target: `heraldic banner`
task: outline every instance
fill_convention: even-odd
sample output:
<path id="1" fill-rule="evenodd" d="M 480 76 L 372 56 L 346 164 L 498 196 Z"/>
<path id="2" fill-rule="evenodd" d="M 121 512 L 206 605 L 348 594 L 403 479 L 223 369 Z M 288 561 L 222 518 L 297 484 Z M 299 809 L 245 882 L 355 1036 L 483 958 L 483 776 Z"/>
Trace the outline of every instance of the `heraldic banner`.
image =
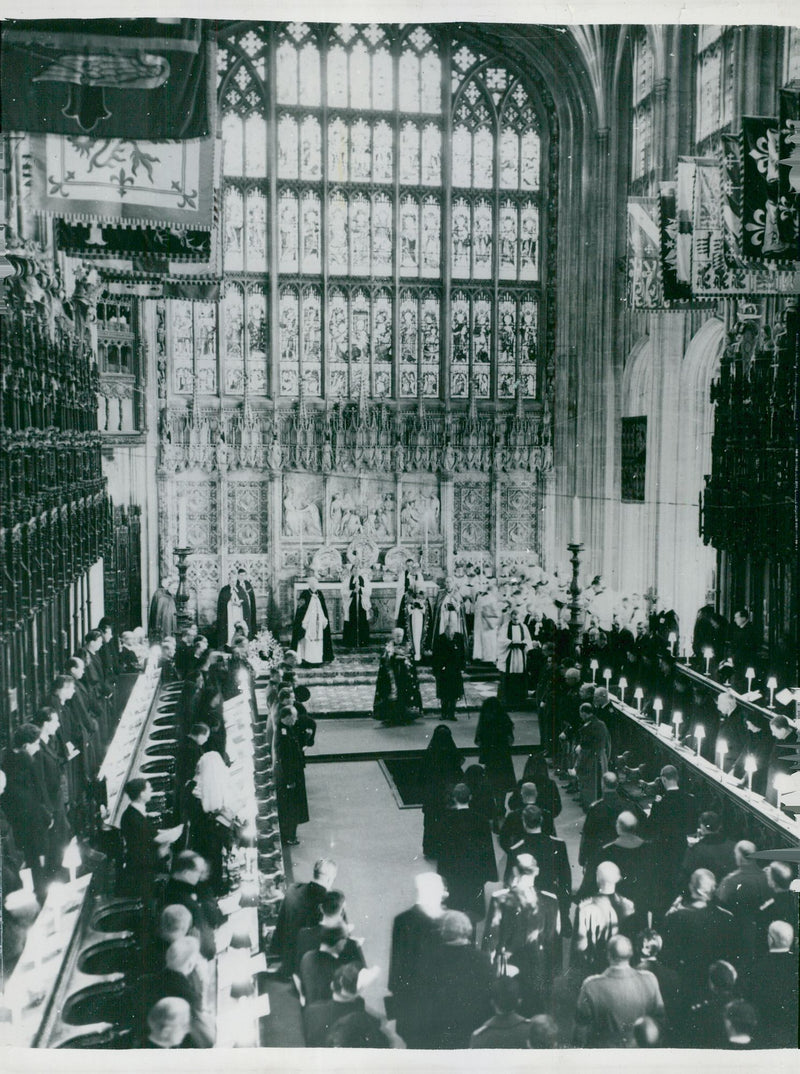
<path id="1" fill-rule="evenodd" d="M 4 131 L 152 140 L 206 137 L 212 129 L 213 69 L 208 45 L 202 40 L 200 19 L 101 19 L 97 20 L 43 20 L 39 21 L 7 20 L 0 30 L 2 49 L 0 124 Z"/>

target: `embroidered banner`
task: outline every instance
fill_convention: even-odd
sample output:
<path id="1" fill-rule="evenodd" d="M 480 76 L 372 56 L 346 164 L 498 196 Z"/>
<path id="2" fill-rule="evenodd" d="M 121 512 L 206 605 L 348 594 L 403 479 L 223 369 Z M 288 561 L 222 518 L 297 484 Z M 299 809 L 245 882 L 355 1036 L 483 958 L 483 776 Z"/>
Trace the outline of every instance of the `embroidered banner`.
<path id="1" fill-rule="evenodd" d="M 800 90 L 782 90 L 780 94 L 780 106 L 778 180 L 778 226 L 780 238 L 791 245 L 794 251 L 794 257 L 800 256 L 800 237 L 798 223 L 800 216 Z"/>
<path id="2" fill-rule="evenodd" d="M 792 244 L 781 239 L 778 228 L 778 132 L 776 119 L 759 117 L 742 117 L 743 159 L 743 204 L 742 253 L 747 258 L 770 259 L 793 256 Z"/>
<path id="3" fill-rule="evenodd" d="M 101 272 L 105 290 L 110 294 L 130 295 L 147 298 L 183 299 L 193 301 L 216 302 L 220 297 L 220 284 L 218 280 L 212 280 L 188 278 L 184 280 L 137 277 Z"/>
<path id="4" fill-rule="evenodd" d="M 665 301 L 671 302 L 691 299 L 691 287 L 677 279 L 677 238 L 678 232 L 676 190 L 676 182 L 661 182 L 659 190 L 659 211 L 662 283 Z"/>
<path id="5" fill-rule="evenodd" d="M 723 154 L 722 163 L 723 222 L 725 227 L 726 241 L 734 257 L 741 258 L 742 254 L 741 236 L 742 232 L 742 148 L 740 136 L 731 134 L 723 134 L 721 138 Z"/>
<path id="6" fill-rule="evenodd" d="M 33 170 L 31 201 L 33 209 L 66 218 L 111 223 L 125 222 L 138 225 L 152 223 L 180 228 L 209 229 L 213 226 L 215 177 L 219 170 L 219 152 L 215 153 L 215 138 L 159 143 L 118 139 L 96 139 L 79 136 L 40 135 L 31 137 Z"/>
<path id="7" fill-rule="evenodd" d="M 136 228 L 118 227 L 109 225 L 73 223 L 57 219 L 55 229 L 55 237 L 57 248 L 68 255 L 84 258 L 162 258 L 168 261 L 209 263 L 213 231 L 186 229 L 140 227 Z"/>
<path id="8" fill-rule="evenodd" d="M 628 262 L 629 304 L 632 308 L 647 309 L 663 308 L 664 300 L 661 278 L 661 262 L 660 233 L 658 219 L 658 198 L 629 197 L 627 204 L 628 228 Z"/>
<path id="9" fill-rule="evenodd" d="M 90 133 L 94 137 L 156 140 L 206 137 L 212 130 L 212 103 L 214 98 L 212 46 L 202 44 L 200 20 L 184 19 L 50 20 L 33 22 L 10 20 L 2 26 L 2 69 L 0 73 L 0 123 L 4 131 L 82 135 Z"/>
<path id="10" fill-rule="evenodd" d="M 728 238 L 724 217 L 723 177 L 721 164 L 714 160 L 697 160 L 696 165 L 693 228 L 693 249 L 692 254 L 693 292 L 698 295 L 737 293 L 741 290 L 744 278 L 743 266 Z"/>

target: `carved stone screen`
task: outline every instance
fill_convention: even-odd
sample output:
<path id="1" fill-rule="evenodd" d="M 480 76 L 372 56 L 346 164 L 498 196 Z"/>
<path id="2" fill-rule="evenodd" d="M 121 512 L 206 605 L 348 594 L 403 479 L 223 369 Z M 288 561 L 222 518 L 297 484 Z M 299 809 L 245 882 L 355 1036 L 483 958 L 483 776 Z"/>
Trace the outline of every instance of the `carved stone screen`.
<path id="1" fill-rule="evenodd" d="M 647 435 L 647 416 L 622 417 L 621 452 L 621 497 L 624 502 L 645 502 L 646 451 Z"/>

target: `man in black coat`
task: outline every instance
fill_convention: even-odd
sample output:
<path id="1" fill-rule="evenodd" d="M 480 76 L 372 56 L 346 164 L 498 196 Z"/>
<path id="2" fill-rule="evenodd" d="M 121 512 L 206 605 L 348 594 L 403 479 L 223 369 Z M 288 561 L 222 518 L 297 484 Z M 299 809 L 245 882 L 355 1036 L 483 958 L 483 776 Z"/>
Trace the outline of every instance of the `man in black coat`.
<path id="1" fill-rule="evenodd" d="M 445 812 L 442 820 L 437 868 L 449 892 L 448 907 L 477 917 L 483 915 L 483 892 L 486 881 L 496 881 L 498 877 L 490 820 L 469 808 L 471 793 L 466 784 L 458 783 L 453 790 L 453 807 Z"/>
<path id="2" fill-rule="evenodd" d="M 616 835 L 616 821 L 621 812 L 628 811 L 638 813 L 638 807 L 619 793 L 617 776 L 613 771 L 604 772 L 601 782 L 602 796 L 590 806 L 586 814 L 580 845 L 578 861 L 581 866 L 586 867 L 589 862 L 595 860 L 598 851 L 607 843 L 613 841 Z"/>
<path id="3" fill-rule="evenodd" d="M 522 819 L 523 810 L 529 806 L 538 806 L 542 819 L 541 827 L 546 836 L 555 836 L 556 832 L 553 817 L 551 811 L 538 804 L 538 789 L 535 783 L 529 782 L 523 782 L 520 786 L 518 799 L 520 803 L 518 808 L 512 808 L 502 822 L 498 836 L 498 840 L 503 851 L 508 855 L 512 845 L 520 840 L 524 833 L 524 827 Z M 508 802 L 513 802 L 517 795 L 513 792 Z"/>
<path id="4" fill-rule="evenodd" d="M 349 930 L 343 923 L 321 930 L 318 946 L 314 949 L 307 951 L 299 961 L 296 980 L 300 986 L 299 990 L 307 1005 L 322 1001 L 330 997 L 332 980 L 337 968 L 349 962 L 354 964 L 360 969 L 364 968 L 364 958 L 360 946 L 349 938 Z"/>
<path id="5" fill-rule="evenodd" d="M 741 951 L 742 943 L 738 928 L 732 915 L 713 901 L 716 889 L 716 882 L 712 873 L 705 869 L 697 869 L 690 878 L 688 895 L 675 903 L 665 916 L 661 928 L 663 943 L 662 958 L 665 964 L 672 966 L 679 974 L 683 991 L 690 1000 L 696 999 L 705 987 L 709 965 L 721 959 L 735 964 Z"/>
<path id="6" fill-rule="evenodd" d="M 441 704 L 441 720 L 456 721 L 456 703 L 464 695 L 462 672 L 465 665 L 465 643 L 463 634 L 454 632 L 452 621 L 448 619 L 443 633 L 437 634 L 434 639 L 432 657 L 432 668 L 436 681 L 437 696 Z"/>
<path id="7" fill-rule="evenodd" d="M 719 815 L 711 810 L 700 814 L 698 831 L 700 837 L 696 843 L 688 847 L 683 860 L 680 877 L 681 888 L 684 888 L 693 872 L 700 868 L 707 869 L 713 873 L 717 882 L 735 869 L 734 842 L 723 834 Z"/>
<path id="8" fill-rule="evenodd" d="M 492 1015 L 491 990 L 493 975 L 488 956 L 472 945 L 473 928 L 467 915 L 455 910 L 447 910 L 439 923 L 439 943 L 429 945 L 423 953 L 419 977 L 419 1007 L 415 1033 L 421 1047 L 436 1049 L 462 1049 L 468 1047 L 472 1032 Z"/>
<path id="9" fill-rule="evenodd" d="M 333 886 L 337 872 L 337 867 L 334 861 L 320 858 L 314 865 L 312 881 L 292 884 L 287 890 L 278 913 L 275 930 L 271 943 L 271 953 L 281 959 L 283 971 L 288 976 L 292 971 L 296 962 L 296 948 L 298 935 L 301 929 L 317 925 L 321 918 L 320 908 L 323 897 Z"/>
<path id="10" fill-rule="evenodd" d="M 52 817 L 52 823 L 48 831 L 48 846 L 45 865 L 51 878 L 61 871 L 64 852 L 72 834 L 67 816 L 65 793 L 66 784 L 65 769 L 67 764 L 66 753 L 58 737 L 59 723 L 58 714 L 54 708 L 45 706 L 35 715 L 32 721 L 40 730 L 39 748 L 34 759 L 41 786 L 45 792 L 47 805 Z"/>
<path id="11" fill-rule="evenodd" d="M 755 961 L 749 979 L 752 989 L 752 1001 L 759 1012 L 761 1027 L 760 1043 L 765 1047 L 776 1048 L 797 1048 L 798 1038 L 798 956 L 793 947 L 797 922 L 790 923 L 776 919 L 770 925 L 768 931 L 768 953 Z"/>
<path id="12" fill-rule="evenodd" d="M 244 620 L 248 628 L 248 635 L 251 639 L 258 631 L 258 621 L 256 599 L 253 587 L 246 568 L 239 568 L 237 575 L 237 587 L 242 598 L 242 612 Z"/>
<path id="13" fill-rule="evenodd" d="M 443 903 L 446 893 L 441 877 L 434 873 L 423 873 L 415 877 L 417 896 L 414 906 L 400 913 L 394 918 L 388 979 L 387 1016 L 396 1019 L 396 1030 L 410 1049 L 424 1046 L 417 1035 L 417 1024 L 419 1016 L 420 976 L 423 957 L 432 946 L 439 942 L 438 924 L 444 912 Z"/>
<path id="14" fill-rule="evenodd" d="M 703 651 L 708 648 L 712 649 L 717 661 L 722 657 L 729 628 L 728 621 L 715 610 L 713 590 L 706 593 L 706 604 L 698 610 L 693 632 L 692 647 L 695 660 L 701 667 L 705 666 Z"/>
<path id="15" fill-rule="evenodd" d="M 45 885 L 47 878 L 45 864 L 48 848 L 49 830 L 53 822 L 45 791 L 41 784 L 34 760 L 39 748 L 39 728 L 30 723 L 24 723 L 14 732 L 11 742 L 11 749 L 7 751 L 2 764 L 8 781 L 3 798 L 4 810 L 13 830 L 16 842 L 23 852 L 26 864 L 31 869 L 37 897 L 42 904 L 46 895 Z"/>
<path id="16" fill-rule="evenodd" d="M 361 971 L 357 965 L 346 963 L 334 971 L 331 987 L 331 997 L 310 1004 L 305 1008 L 303 1017 L 306 1046 L 312 1048 L 333 1046 L 330 1036 L 332 1030 L 346 1019 L 348 1026 L 348 1041 L 357 1038 L 368 1042 L 368 1047 L 390 1047 L 389 1042 L 382 1030 L 380 1019 L 366 1008 L 363 998 L 359 994 L 359 978 Z"/>
<path id="17" fill-rule="evenodd" d="M 679 787 L 677 769 L 672 765 L 664 765 L 660 773 L 662 792 L 653 804 L 646 831 L 653 844 L 667 887 L 671 884 L 673 888 L 687 850 L 687 837 L 696 832 L 698 812 L 695 797 Z M 666 893 L 670 898 L 677 892 L 673 890 Z"/>
<path id="18" fill-rule="evenodd" d="M 657 871 L 653 845 L 638 835 L 638 819 L 634 813 L 626 810 L 616 818 L 616 838 L 599 849 L 593 859 L 587 863 L 578 898 L 589 897 L 596 892 L 596 869 L 599 864 L 606 861 L 616 864 L 620 871 L 621 879 L 617 887 L 619 893 L 633 902 L 637 913 L 637 924 L 641 925 L 647 911 L 655 909 L 658 904 L 660 895 L 657 888 Z"/>
<path id="19" fill-rule="evenodd" d="M 542 811 L 536 805 L 526 807 L 522 812 L 523 832 L 519 840 L 512 844 L 509 850 L 505 876 L 506 885 L 511 879 L 519 855 L 532 855 L 538 866 L 536 889 L 554 894 L 558 900 L 562 923 L 562 935 L 569 935 L 569 919 L 572 891 L 571 873 L 565 841 L 544 833 L 542 827 Z"/>
<path id="20" fill-rule="evenodd" d="M 152 787 L 148 780 L 134 777 L 125 784 L 125 792 L 129 799 L 129 804 L 120 818 L 120 832 L 123 840 L 124 856 L 124 887 L 127 892 L 147 898 L 152 895 L 156 874 L 166 868 L 166 860 L 169 850 L 169 841 L 160 832 L 153 817 L 147 814 L 147 804 L 152 797 Z"/>
<path id="21" fill-rule="evenodd" d="M 209 866 L 201 856 L 189 850 L 180 852 L 173 861 L 171 873 L 164 888 L 161 906 L 181 905 L 187 908 L 192 916 L 192 926 L 199 936 L 202 956 L 209 960 L 216 958 L 216 943 L 214 931 L 225 919 L 208 885 Z"/>

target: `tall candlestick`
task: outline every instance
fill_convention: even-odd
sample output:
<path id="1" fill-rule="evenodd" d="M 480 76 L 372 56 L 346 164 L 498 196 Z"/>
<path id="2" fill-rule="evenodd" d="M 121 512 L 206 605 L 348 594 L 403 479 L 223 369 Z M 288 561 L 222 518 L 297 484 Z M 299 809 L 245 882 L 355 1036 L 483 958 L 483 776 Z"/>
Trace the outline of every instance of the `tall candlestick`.
<path id="1" fill-rule="evenodd" d="M 186 507 L 184 491 L 180 490 L 178 498 L 178 546 L 182 548 L 187 546 L 187 530 Z"/>
<path id="2" fill-rule="evenodd" d="M 643 689 L 639 686 L 637 686 L 634 691 L 634 697 L 636 701 L 637 708 L 637 712 L 641 715 L 643 698 L 644 694 Z"/>
<path id="3" fill-rule="evenodd" d="M 673 656 L 677 655 L 676 651 L 677 637 L 677 633 L 671 632 L 668 637 L 668 643 Z"/>
<path id="4" fill-rule="evenodd" d="M 722 739 L 717 739 L 716 750 L 719 759 L 718 762 L 718 766 L 724 774 L 724 764 L 726 755 L 728 751 L 728 746 L 726 740 Z"/>
<path id="5" fill-rule="evenodd" d="M 624 699 L 625 691 L 628 685 L 626 677 L 620 677 L 619 684 L 618 683 L 620 694 L 620 701 L 624 704 Z"/>
<path id="6" fill-rule="evenodd" d="M 576 494 L 572 501 L 572 530 L 571 543 L 576 545 L 581 544 L 581 507 L 580 500 Z"/>
<path id="7" fill-rule="evenodd" d="M 697 756 L 700 756 L 702 742 L 705 736 L 705 731 L 703 725 L 698 725 L 695 730 L 695 736 L 697 747 Z"/>
<path id="8" fill-rule="evenodd" d="M 610 682 L 612 675 L 611 668 L 606 668 L 603 672 L 603 677 L 605 681 L 607 691 L 610 687 Z"/>
<path id="9" fill-rule="evenodd" d="M 706 647 L 703 651 L 703 655 L 705 662 L 705 673 L 708 677 L 710 670 L 710 665 L 711 659 L 713 655 L 713 649 Z"/>
<path id="10" fill-rule="evenodd" d="M 590 662 L 590 667 L 592 674 L 592 683 L 594 684 L 596 681 L 596 675 L 599 668 L 599 664 L 597 659 L 593 658 Z"/>
<path id="11" fill-rule="evenodd" d="M 752 682 L 755 676 L 754 668 L 748 667 L 745 674 L 745 677 L 747 681 L 747 691 L 749 694 L 752 690 Z"/>
<path id="12" fill-rule="evenodd" d="M 660 715 L 663 708 L 663 703 L 660 698 L 656 698 L 653 702 L 653 709 L 656 715 L 656 726 L 660 726 Z"/>

